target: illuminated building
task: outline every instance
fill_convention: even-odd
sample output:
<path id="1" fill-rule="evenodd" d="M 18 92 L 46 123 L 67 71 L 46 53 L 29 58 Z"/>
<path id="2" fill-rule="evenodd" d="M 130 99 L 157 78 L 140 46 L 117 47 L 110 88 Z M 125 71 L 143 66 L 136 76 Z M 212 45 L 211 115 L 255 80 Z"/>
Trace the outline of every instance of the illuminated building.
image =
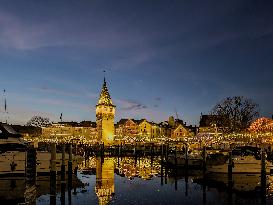
<path id="1" fill-rule="evenodd" d="M 152 130 L 152 123 L 149 122 L 145 119 L 143 119 L 139 124 L 138 128 L 139 130 L 139 134 L 140 136 L 145 138 L 145 137 L 149 139 L 151 138 Z"/>
<path id="2" fill-rule="evenodd" d="M 153 140 L 157 138 L 174 138 L 172 139 L 183 137 L 192 136 L 197 128 L 192 126 L 186 126 L 186 124 L 183 124 L 183 121 L 178 119 L 173 120 L 175 119 L 172 117 L 170 117 L 171 120 L 159 123 L 159 124 L 152 122 L 150 122 L 145 119 L 140 120 L 128 119 L 121 119 L 116 125 L 115 134 L 118 139 L 125 140 L 133 141 L 137 139 L 143 141 L 148 141 Z"/>
<path id="3" fill-rule="evenodd" d="M 112 101 L 106 84 L 105 77 L 101 93 L 99 98 L 98 103 L 96 106 L 96 119 L 98 135 L 98 140 L 106 145 L 111 145 L 114 141 L 114 122 L 115 110 L 115 106 Z"/>
<path id="4" fill-rule="evenodd" d="M 190 134 L 189 130 L 186 128 L 181 124 L 179 124 L 176 128 L 172 130 L 171 137 L 172 138 L 177 138 L 189 136 Z"/>
<path id="5" fill-rule="evenodd" d="M 139 132 L 138 127 L 138 120 L 128 119 L 122 119 L 117 123 L 115 131 L 115 134 L 120 137 L 125 136 L 127 136 L 133 138 L 138 136 Z"/>
<path id="6" fill-rule="evenodd" d="M 221 125 L 222 120 L 220 116 L 214 115 L 204 115 L 201 113 L 200 119 L 199 128 L 198 132 L 201 133 L 222 133 L 223 129 L 223 127 Z"/>
<path id="7" fill-rule="evenodd" d="M 112 198 L 114 194 L 114 158 L 104 158 L 98 157 L 96 160 L 96 184 L 95 191 L 98 197 L 99 203 L 99 205 L 104 205 L 109 204 L 109 203 Z"/>
<path id="8" fill-rule="evenodd" d="M 163 121 L 165 122 L 162 122 L 158 124 L 160 131 L 160 136 L 163 137 L 170 138 L 171 136 L 171 131 L 172 131 L 171 127 L 167 121 Z"/>
<path id="9" fill-rule="evenodd" d="M 68 122 L 54 123 L 48 126 L 44 127 L 42 127 L 42 133 L 41 137 L 44 139 L 57 139 L 62 140 L 69 141 L 73 139 L 79 139 L 92 140 L 96 140 L 97 136 L 97 132 L 96 125 L 94 122 L 86 121 L 84 121 L 80 123 L 74 122 Z"/>
<path id="10" fill-rule="evenodd" d="M 150 124 L 152 124 L 151 133 L 151 138 L 156 138 L 160 136 L 160 129 L 159 125 L 153 122 Z"/>

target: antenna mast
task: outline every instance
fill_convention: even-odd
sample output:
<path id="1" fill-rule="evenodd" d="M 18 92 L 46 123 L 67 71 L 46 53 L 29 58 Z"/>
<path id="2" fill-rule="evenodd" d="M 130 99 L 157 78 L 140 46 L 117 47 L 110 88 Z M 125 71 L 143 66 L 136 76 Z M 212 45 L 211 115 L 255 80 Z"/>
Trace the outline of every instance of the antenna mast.
<path id="1" fill-rule="evenodd" d="M 4 120 L 7 124 L 8 116 L 7 106 L 6 93 L 6 89 L 3 90 L 4 105 Z"/>

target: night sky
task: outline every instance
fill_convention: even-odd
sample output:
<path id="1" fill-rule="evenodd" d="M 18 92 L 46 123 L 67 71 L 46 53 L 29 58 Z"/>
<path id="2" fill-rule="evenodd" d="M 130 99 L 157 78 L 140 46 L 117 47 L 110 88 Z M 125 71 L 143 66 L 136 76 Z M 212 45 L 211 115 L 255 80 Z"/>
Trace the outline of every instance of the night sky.
<path id="1" fill-rule="evenodd" d="M 111 96 L 117 107 L 116 122 L 121 118 L 144 118 L 157 122 L 166 120 L 177 111 L 178 117 L 190 124 L 198 124 L 201 112 L 206 115 L 219 100 L 225 97 L 239 95 L 251 98 L 260 105 L 261 116 L 271 117 L 273 113 L 273 1 L 248 0 L 220 1 L 181 1 L 165 0 L 125 1 L 57 0 L 0 0 L 0 89 L 6 89 L 10 123 L 24 124 L 34 115 L 49 117 L 51 121 L 58 121 L 61 112 L 65 121 L 95 120 L 95 108 L 103 81 L 103 70 L 106 70 L 106 78 Z M 3 114 L 4 100 L 1 92 L 1 115 Z"/>

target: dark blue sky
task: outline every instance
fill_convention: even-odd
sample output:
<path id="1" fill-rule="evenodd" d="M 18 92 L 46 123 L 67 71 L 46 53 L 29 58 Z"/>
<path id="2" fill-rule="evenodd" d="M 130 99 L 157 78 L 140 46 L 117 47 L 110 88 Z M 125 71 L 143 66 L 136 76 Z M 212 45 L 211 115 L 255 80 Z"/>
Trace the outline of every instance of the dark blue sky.
<path id="1" fill-rule="evenodd" d="M 7 90 L 9 122 L 23 124 L 34 115 L 48 116 L 52 121 L 57 121 L 61 112 L 65 121 L 95 120 L 95 106 L 101 89 L 103 78 L 102 70 L 107 69 L 106 77 L 111 96 L 117 107 L 116 121 L 122 117 L 145 118 L 158 122 L 167 119 L 169 115 L 175 115 L 175 108 L 180 118 L 191 124 L 198 123 L 201 112 L 208 113 L 215 103 L 227 96 L 242 95 L 252 99 L 259 104 L 262 116 L 272 116 L 273 110 L 273 1 L 237 1 L 175 1 L 171 0 L 119 1 L 64 0 L 54 1 L 35 0 L 21 1 L 1 0 L 0 9 L 0 88 Z M 3 106 L 3 96 L 0 102 Z M 4 112 L 2 105 L 0 111 Z"/>

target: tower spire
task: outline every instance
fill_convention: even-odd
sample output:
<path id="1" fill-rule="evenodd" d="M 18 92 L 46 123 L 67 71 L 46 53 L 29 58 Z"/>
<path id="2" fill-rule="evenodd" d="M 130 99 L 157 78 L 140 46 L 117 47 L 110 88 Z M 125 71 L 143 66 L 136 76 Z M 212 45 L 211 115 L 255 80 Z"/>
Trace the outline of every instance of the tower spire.
<path id="1" fill-rule="evenodd" d="M 108 90 L 105 78 L 104 76 L 104 80 L 100 96 L 98 102 L 97 106 L 101 105 L 112 106 L 110 107 L 115 107 L 115 105 L 113 103 Z"/>

